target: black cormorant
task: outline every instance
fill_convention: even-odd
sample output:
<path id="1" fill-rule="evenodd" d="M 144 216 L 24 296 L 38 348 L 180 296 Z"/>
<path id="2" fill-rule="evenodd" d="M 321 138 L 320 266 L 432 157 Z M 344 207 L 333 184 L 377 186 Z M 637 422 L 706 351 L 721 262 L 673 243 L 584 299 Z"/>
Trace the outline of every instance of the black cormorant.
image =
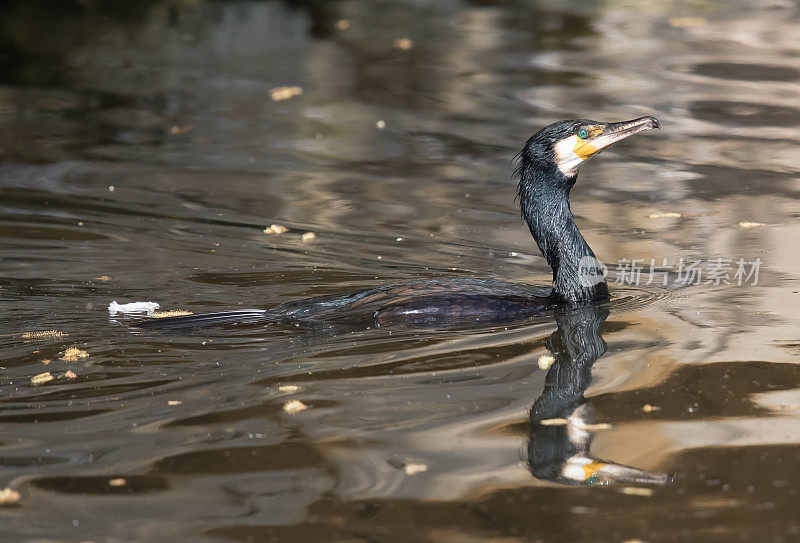
<path id="1" fill-rule="evenodd" d="M 518 191 L 522 215 L 539 247 L 553 271 L 553 287 L 546 288 L 480 279 L 436 279 L 381 286 L 346 295 L 323 296 L 286 303 L 267 309 L 248 309 L 147 320 L 139 325 L 154 328 L 187 328 L 229 323 L 280 322 L 363 325 L 397 323 L 437 326 L 455 324 L 503 322 L 531 316 L 554 308 L 582 306 L 608 300 L 609 293 L 602 267 L 575 224 L 570 207 L 569 196 L 581 165 L 588 159 L 612 144 L 644 130 L 659 128 L 659 121 L 651 115 L 628 121 L 609 123 L 581 119 L 560 121 L 541 129 L 528 140 L 520 153 L 516 172 L 519 182 Z"/>

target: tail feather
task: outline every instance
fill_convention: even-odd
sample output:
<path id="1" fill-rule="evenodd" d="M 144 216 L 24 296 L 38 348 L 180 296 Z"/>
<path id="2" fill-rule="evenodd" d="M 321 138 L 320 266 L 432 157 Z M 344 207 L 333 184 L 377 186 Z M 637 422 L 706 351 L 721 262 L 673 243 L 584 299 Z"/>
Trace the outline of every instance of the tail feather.
<path id="1" fill-rule="evenodd" d="M 266 310 L 256 309 L 244 309 L 219 312 L 160 318 L 152 318 L 140 321 L 135 324 L 139 327 L 149 329 L 159 329 L 163 330 L 176 329 L 198 328 L 233 323 L 251 323 L 266 322 L 274 319 Z"/>

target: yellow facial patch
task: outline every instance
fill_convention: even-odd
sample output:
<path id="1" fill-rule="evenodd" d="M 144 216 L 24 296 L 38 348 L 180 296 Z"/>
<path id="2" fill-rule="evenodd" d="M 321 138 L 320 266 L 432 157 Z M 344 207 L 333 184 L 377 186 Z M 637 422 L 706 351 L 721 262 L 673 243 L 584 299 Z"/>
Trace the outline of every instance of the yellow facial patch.
<path id="1" fill-rule="evenodd" d="M 599 149 L 593 145 L 587 140 L 577 136 L 573 152 L 583 160 L 586 160 L 594 154 L 597 153 Z M 593 138 L 600 135 L 602 132 L 602 128 L 598 127 L 593 127 L 588 129 L 589 137 Z"/>
<path id="2" fill-rule="evenodd" d="M 574 147 L 573 152 L 582 159 L 586 160 L 599 150 L 586 140 L 576 137 L 576 142 Z"/>
<path id="3" fill-rule="evenodd" d="M 603 468 L 606 464 L 599 462 L 594 461 L 584 465 L 582 467 L 584 471 L 584 481 L 594 476 L 599 470 Z"/>

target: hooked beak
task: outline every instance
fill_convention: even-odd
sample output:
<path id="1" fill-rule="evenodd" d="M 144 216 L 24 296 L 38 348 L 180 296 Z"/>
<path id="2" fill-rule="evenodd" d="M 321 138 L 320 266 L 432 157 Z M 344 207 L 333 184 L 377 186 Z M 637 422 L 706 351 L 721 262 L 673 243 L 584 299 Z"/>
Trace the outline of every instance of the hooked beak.
<path id="1" fill-rule="evenodd" d="M 609 146 L 617 142 L 643 131 L 653 129 L 660 129 L 660 122 L 654 117 L 650 116 L 646 116 L 632 120 L 612 123 L 606 123 L 598 127 L 591 131 L 588 138 L 584 139 L 579 138 L 574 150 L 576 154 L 585 160 Z"/>

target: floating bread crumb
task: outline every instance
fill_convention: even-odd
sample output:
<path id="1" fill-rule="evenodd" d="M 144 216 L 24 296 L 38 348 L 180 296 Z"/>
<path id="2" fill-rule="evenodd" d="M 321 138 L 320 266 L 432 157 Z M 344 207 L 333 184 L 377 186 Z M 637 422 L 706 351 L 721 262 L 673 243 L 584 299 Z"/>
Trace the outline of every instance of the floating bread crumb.
<path id="1" fill-rule="evenodd" d="M 70 370 L 68 370 L 64 375 L 65 378 L 72 379 L 76 379 L 78 376 L 74 371 Z"/>
<path id="2" fill-rule="evenodd" d="M 669 25 L 675 28 L 684 28 L 701 27 L 706 25 L 706 19 L 701 17 L 677 17 L 669 19 Z"/>
<path id="3" fill-rule="evenodd" d="M 62 357 L 62 360 L 68 362 L 76 362 L 81 359 L 87 358 L 89 357 L 89 353 L 80 349 L 76 347 L 72 347 L 67 349 Z"/>
<path id="4" fill-rule="evenodd" d="M 183 126 L 173 125 L 170 129 L 170 135 L 182 135 L 190 131 L 194 128 L 194 124 Z"/>
<path id="5" fill-rule="evenodd" d="M 25 332 L 20 335 L 24 339 L 32 339 L 55 338 L 61 338 L 67 336 L 68 334 L 64 332 L 56 330 L 46 330 L 44 331 Z"/>
<path id="6" fill-rule="evenodd" d="M 94 280 L 104 281 L 108 281 L 112 278 L 106 275 L 101 275 L 103 276 L 95 277 Z"/>
<path id="7" fill-rule="evenodd" d="M 183 404 L 182 403 L 182 401 L 178 400 L 168 400 L 167 403 L 167 405 L 171 406 L 175 406 Z"/>
<path id="8" fill-rule="evenodd" d="M 282 385 L 277 388 L 281 392 L 287 392 L 291 393 L 296 392 L 300 389 L 300 387 L 296 385 Z"/>
<path id="9" fill-rule="evenodd" d="M 747 221 L 741 221 L 738 223 L 738 227 L 744 229 L 760 227 L 766 226 L 764 223 Z"/>
<path id="10" fill-rule="evenodd" d="M 350 28 L 350 21 L 347 19 L 341 19 L 336 21 L 335 26 L 336 29 L 342 31 L 346 30 Z"/>
<path id="11" fill-rule="evenodd" d="M 112 487 L 121 487 L 126 485 L 128 481 L 124 478 L 113 478 L 108 480 L 108 485 Z"/>
<path id="12" fill-rule="evenodd" d="M 313 232 L 306 232 L 301 235 L 301 239 L 303 242 L 315 239 L 317 235 Z"/>
<path id="13" fill-rule="evenodd" d="M 17 491 L 7 487 L 1 490 L 0 491 L 0 505 L 11 505 L 15 504 L 19 501 L 20 497 L 20 493 Z"/>
<path id="14" fill-rule="evenodd" d="M 406 51 L 410 50 L 414 47 L 414 43 L 411 39 L 407 38 L 399 38 L 394 40 L 394 47 L 401 50 Z"/>
<path id="15" fill-rule="evenodd" d="M 181 316 L 191 315 L 193 312 L 186 310 L 170 310 L 166 311 L 158 311 L 151 314 L 150 317 L 155 318 L 163 318 Z"/>
<path id="16" fill-rule="evenodd" d="M 648 413 L 657 411 L 661 409 L 660 407 L 649 404 L 645 404 L 641 409 L 644 413 Z"/>
<path id="17" fill-rule="evenodd" d="M 556 359 L 551 355 L 541 355 L 538 360 L 538 367 L 543 370 L 547 370 L 552 366 Z"/>
<path id="18" fill-rule="evenodd" d="M 285 87 L 280 87 L 274 88 L 270 90 L 270 96 L 273 101 L 281 101 L 290 99 L 303 93 L 303 89 L 298 86 L 287 86 Z"/>
<path id="19" fill-rule="evenodd" d="M 288 227 L 278 224 L 273 224 L 263 230 L 264 234 L 282 234 L 289 231 Z"/>
<path id="20" fill-rule="evenodd" d="M 619 490 L 620 493 L 628 495 L 645 496 L 653 496 L 653 489 L 644 487 L 620 487 Z"/>
<path id="21" fill-rule="evenodd" d="M 54 379 L 53 375 L 49 372 L 45 372 L 36 375 L 31 378 L 31 384 L 35 386 L 43 384 L 53 380 Z"/>
<path id="22" fill-rule="evenodd" d="M 407 475 L 413 475 L 419 473 L 428 471 L 428 466 L 424 464 L 418 463 L 408 463 L 404 465 L 404 470 Z"/>
<path id="23" fill-rule="evenodd" d="M 680 213 L 674 212 L 664 212 L 662 213 L 651 213 L 649 216 L 650 219 L 663 218 L 679 218 L 682 216 Z"/>
<path id="24" fill-rule="evenodd" d="M 306 410 L 308 407 L 302 402 L 298 400 L 292 400 L 284 403 L 283 409 L 286 413 L 293 414 Z"/>

